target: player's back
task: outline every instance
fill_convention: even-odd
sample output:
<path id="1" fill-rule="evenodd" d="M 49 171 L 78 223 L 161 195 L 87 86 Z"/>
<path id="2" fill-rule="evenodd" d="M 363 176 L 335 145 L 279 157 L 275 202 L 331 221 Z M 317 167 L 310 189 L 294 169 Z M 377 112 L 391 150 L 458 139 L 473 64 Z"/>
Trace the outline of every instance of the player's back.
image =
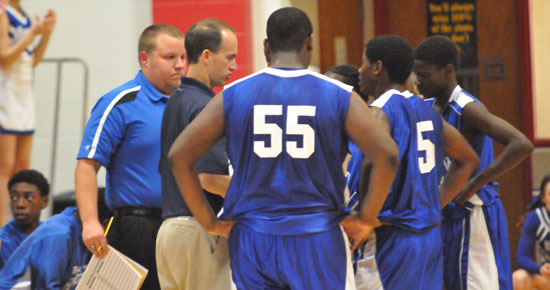
<path id="1" fill-rule="evenodd" d="M 414 231 L 423 231 L 439 224 L 441 218 L 440 209 L 440 202 L 438 186 L 441 174 L 444 151 L 442 130 L 443 126 L 441 117 L 438 112 L 425 104 L 418 96 L 405 92 L 401 93 L 396 90 L 390 90 L 374 101 L 371 106 L 382 108 L 388 118 L 391 134 L 399 149 L 400 164 L 389 194 L 379 215 L 380 220 L 404 229 Z"/>
<path id="2" fill-rule="evenodd" d="M 347 151 L 347 140 L 344 127 L 352 87 L 304 69 L 283 69 L 267 68 L 246 78 L 236 81 L 224 89 L 224 113 L 227 150 L 234 172 L 225 200 L 223 218 L 240 220 L 257 231 L 277 235 L 289 235 L 322 232 L 335 225 L 342 218 L 345 181 L 341 166 Z"/>

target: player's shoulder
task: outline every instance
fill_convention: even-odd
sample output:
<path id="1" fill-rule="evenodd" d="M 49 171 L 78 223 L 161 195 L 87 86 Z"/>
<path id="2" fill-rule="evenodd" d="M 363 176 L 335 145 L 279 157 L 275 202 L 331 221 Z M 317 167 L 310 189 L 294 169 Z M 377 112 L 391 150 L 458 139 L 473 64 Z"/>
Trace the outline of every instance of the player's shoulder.
<path id="1" fill-rule="evenodd" d="M 230 88 L 234 86 L 248 84 L 252 83 L 256 84 L 259 79 L 266 78 L 284 78 L 286 79 L 293 78 L 308 79 L 306 81 L 320 84 L 322 83 L 331 86 L 350 92 L 352 91 L 353 87 L 336 80 L 328 77 L 316 72 L 306 69 L 296 69 L 274 68 L 268 67 L 259 71 L 248 76 L 244 77 L 229 84 L 224 87 L 224 90 Z"/>
<path id="2" fill-rule="evenodd" d="M 457 86 L 453 91 L 451 95 L 449 103 L 456 109 L 461 109 L 467 106 L 468 104 L 473 103 L 478 103 L 482 104 L 480 101 L 471 94 L 459 86 Z"/>
<path id="3" fill-rule="evenodd" d="M 405 103 L 406 99 L 404 95 L 399 91 L 395 89 L 390 89 L 381 95 L 375 100 L 369 106 L 382 108 L 388 104 L 399 103 Z"/>
<path id="4" fill-rule="evenodd" d="M 249 82 L 256 80 L 264 75 L 265 71 L 268 68 L 263 69 L 251 74 L 236 80 L 224 86 L 224 91 L 228 90 L 229 89 L 247 84 Z"/>

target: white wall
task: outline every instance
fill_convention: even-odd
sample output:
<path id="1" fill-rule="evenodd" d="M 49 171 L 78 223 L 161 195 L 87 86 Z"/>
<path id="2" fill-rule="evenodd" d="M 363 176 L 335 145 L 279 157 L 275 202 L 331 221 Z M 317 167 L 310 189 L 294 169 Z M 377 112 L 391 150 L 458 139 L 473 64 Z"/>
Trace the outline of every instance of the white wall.
<path id="1" fill-rule="evenodd" d="M 152 0 L 51 0 L 47 1 L 29 0 L 21 3 L 29 15 L 43 15 L 49 7 L 57 11 L 57 24 L 44 58 L 80 58 L 89 66 L 89 105 L 86 111 L 87 115 L 99 97 L 115 87 L 133 78 L 139 68 L 137 60 L 137 40 L 142 30 L 152 23 Z M 59 133 L 55 177 L 50 174 L 52 153 L 56 70 L 54 64 L 42 63 L 35 69 L 35 85 L 37 130 L 34 138 L 31 167 L 43 172 L 47 178 L 54 180 L 52 193 L 56 194 L 74 189 L 74 169 L 76 162 L 76 156 L 82 135 L 81 124 L 83 107 L 83 68 L 78 64 L 69 64 L 63 67 L 62 84 L 59 118 Z M 99 181 L 104 186 L 104 170 L 101 171 Z"/>

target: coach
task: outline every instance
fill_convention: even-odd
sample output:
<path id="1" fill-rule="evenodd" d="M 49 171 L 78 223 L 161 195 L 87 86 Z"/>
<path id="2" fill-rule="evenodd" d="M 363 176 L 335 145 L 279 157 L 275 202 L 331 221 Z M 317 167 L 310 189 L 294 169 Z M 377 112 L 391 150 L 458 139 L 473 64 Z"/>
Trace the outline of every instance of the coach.
<path id="1" fill-rule="evenodd" d="M 157 167 L 160 156 L 160 141 L 161 121 L 167 99 L 179 86 L 185 67 L 185 44 L 182 32 L 171 26 L 158 24 L 147 27 L 141 34 L 138 45 L 139 59 L 141 69 L 134 79 L 116 88 L 99 99 L 92 111 L 91 116 L 86 127 L 77 158 L 78 162 L 75 171 L 75 180 L 77 203 L 81 215 L 83 228 L 82 237 L 87 248 L 95 255 L 102 258 L 108 249 L 102 228 L 97 216 L 97 173 L 101 166 L 106 167 L 106 201 L 109 208 L 114 211 L 115 218 L 108 237 L 109 244 L 145 267 L 150 271 L 141 289 L 159 289 L 155 259 L 155 244 L 157 233 L 161 223 L 161 179 Z"/>

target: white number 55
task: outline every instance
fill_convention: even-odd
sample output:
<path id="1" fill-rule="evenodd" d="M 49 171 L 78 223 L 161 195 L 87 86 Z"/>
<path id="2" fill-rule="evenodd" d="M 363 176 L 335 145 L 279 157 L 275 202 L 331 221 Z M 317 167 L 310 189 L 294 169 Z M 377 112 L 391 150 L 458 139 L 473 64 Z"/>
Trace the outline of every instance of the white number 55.
<path id="1" fill-rule="evenodd" d="M 256 135 L 270 135 L 270 145 L 268 148 L 265 141 L 254 141 L 254 151 L 260 158 L 276 158 L 282 151 L 283 130 L 276 124 L 270 123 L 266 123 L 266 116 L 271 116 L 282 115 L 283 105 L 254 105 L 254 129 L 253 133 Z M 302 124 L 298 123 L 299 116 L 315 116 L 316 110 L 315 106 L 296 105 L 287 107 L 286 135 L 299 135 L 303 137 L 303 146 L 299 149 L 297 141 L 286 141 L 286 150 L 289 155 L 294 158 L 308 158 L 315 152 L 315 132 L 311 126 L 307 124 Z"/>

